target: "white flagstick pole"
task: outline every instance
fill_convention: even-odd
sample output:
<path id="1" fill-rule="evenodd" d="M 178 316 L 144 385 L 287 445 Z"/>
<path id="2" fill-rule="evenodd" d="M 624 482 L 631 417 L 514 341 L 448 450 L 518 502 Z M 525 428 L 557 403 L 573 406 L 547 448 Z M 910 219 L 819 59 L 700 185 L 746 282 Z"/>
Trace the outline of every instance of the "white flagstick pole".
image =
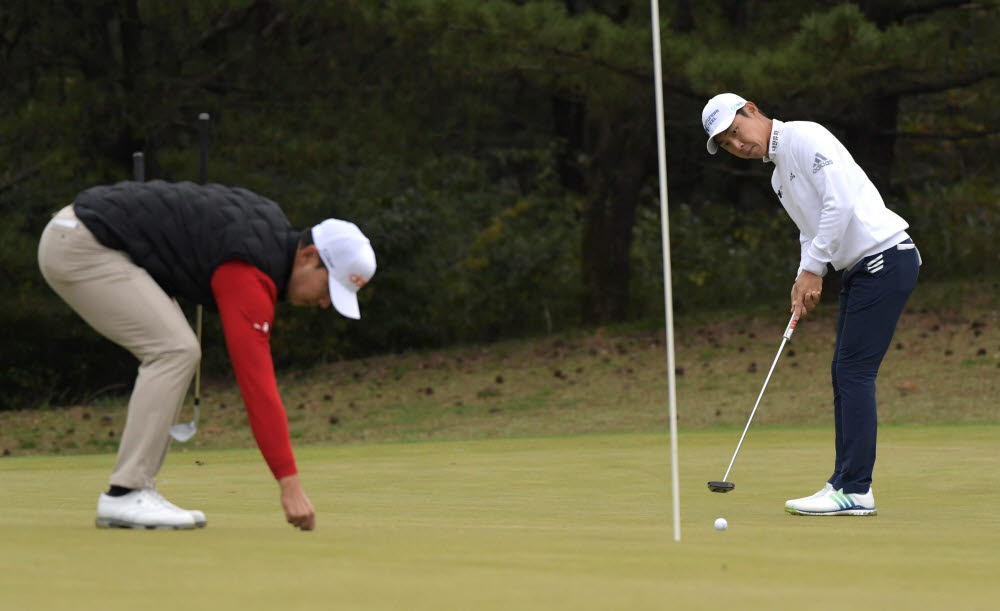
<path id="1" fill-rule="evenodd" d="M 662 85 L 661 44 L 660 36 L 658 0 L 651 0 L 651 13 L 654 65 L 654 79 L 656 108 L 661 217 L 666 323 L 665 327 L 668 379 L 669 414 L 674 540 L 680 542 L 680 513 L 676 399 L 676 391 L 672 296 L 672 288 L 669 233 L 664 117 Z"/>

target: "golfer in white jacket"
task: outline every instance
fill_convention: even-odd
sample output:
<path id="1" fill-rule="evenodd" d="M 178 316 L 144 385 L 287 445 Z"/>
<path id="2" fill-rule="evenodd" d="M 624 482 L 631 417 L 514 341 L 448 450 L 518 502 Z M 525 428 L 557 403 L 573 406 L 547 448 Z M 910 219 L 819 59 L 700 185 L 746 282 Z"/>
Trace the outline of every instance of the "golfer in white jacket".
<path id="1" fill-rule="evenodd" d="M 833 472 L 822 489 L 810 496 L 786 501 L 786 512 L 801 515 L 876 515 L 876 508 L 871 484 L 876 455 L 877 425 L 875 379 L 904 307 L 916 283 L 920 262 L 918 251 L 906 231 L 908 223 L 886 207 L 878 191 L 839 140 L 821 125 L 806 121 L 784 122 L 764 116 L 754 103 L 730 92 L 714 96 L 703 109 L 702 122 L 708 137 L 707 148 L 712 155 L 720 148 L 738 157 L 774 163 L 771 185 L 782 205 L 799 229 L 801 246 L 796 277 L 791 293 L 791 311 L 803 316 L 818 304 L 822 290 L 822 279 L 830 267 L 843 273 L 835 348 L 831 366 L 835 428 L 835 463 Z"/>

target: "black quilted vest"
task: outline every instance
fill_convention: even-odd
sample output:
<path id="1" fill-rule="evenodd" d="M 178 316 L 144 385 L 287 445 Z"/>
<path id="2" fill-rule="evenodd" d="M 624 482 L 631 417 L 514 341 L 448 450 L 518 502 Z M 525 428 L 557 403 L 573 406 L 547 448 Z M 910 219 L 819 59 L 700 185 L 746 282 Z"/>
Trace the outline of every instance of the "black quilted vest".
<path id="1" fill-rule="evenodd" d="M 93 187 L 79 194 L 74 203 L 74 212 L 102 245 L 128 253 L 135 264 L 145 269 L 168 295 L 181 297 L 217 310 L 211 287 L 211 277 L 218 266 L 230 260 L 240 260 L 250 263 L 270 277 L 276 285 L 279 298 L 283 298 L 291 272 L 300 232 L 295 231 L 276 203 L 248 190 L 215 184 L 200 185 L 189 182 L 173 183 L 152 181 L 148 182 L 121 182 L 113 185 Z"/>

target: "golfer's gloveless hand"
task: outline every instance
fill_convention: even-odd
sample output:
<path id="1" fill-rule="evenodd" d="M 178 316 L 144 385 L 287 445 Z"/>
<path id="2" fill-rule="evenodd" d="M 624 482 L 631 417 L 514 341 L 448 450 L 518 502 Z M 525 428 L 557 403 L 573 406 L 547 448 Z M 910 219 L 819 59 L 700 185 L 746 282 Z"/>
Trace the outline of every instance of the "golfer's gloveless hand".
<path id="1" fill-rule="evenodd" d="M 804 316 L 818 305 L 822 291 L 823 277 L 803 269 L 792 288 L 791 295 L 791 313 L 797 313 L 800 317 Z"/>
<path id="2" fill-rule="evenodd" d="M 315 526 L 315 510 L 302 488 L 297 474 L 284 477 L 278 480 L 281 491 L 281 501 L 287 521 L 294 526 L 302 530 L 312 530 Z"/>

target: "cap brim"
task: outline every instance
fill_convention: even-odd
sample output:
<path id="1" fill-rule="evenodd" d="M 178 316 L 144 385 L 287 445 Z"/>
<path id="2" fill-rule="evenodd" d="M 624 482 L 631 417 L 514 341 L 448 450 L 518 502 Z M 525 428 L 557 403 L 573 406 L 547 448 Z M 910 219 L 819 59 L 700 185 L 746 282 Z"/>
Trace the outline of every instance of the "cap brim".
<path id="1" fill-rule="evenodd" d="M 709 136 L 707 143 L 707 149 L 710 154 L 716 154 L 720 147 L 719 146 L 714 139 L 718 135 L 728 130 L 735 120 L 735 113 L 731 121 L 726 125 L 717 127 Z"/>
<path id="2" fill-rule="evenodd" d="M 349 318 L 357 320 L 361 318 L 360 313 L 359 305 L 356 294 L 346 289 L 334 280 L 329 283 L 329 291 L 332 304 L 337 311 L 342 315 Z"/>

